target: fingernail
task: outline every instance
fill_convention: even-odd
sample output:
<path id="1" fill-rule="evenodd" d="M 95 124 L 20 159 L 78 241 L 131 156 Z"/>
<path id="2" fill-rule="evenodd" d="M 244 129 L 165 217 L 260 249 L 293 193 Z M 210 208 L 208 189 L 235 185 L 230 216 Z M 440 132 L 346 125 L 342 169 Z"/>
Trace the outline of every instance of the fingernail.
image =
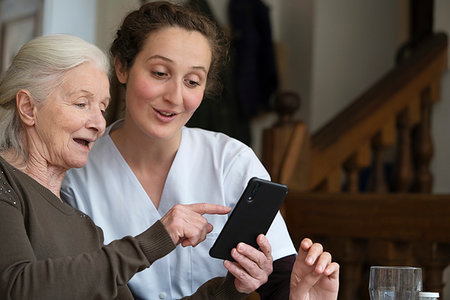
<path id="1" fill-rule="evenodd" d="M 313 258 L 312 257 L 308 257 L 307 259 L 307 263 L 310 264 L 314 263 L 313 262 Z"/>

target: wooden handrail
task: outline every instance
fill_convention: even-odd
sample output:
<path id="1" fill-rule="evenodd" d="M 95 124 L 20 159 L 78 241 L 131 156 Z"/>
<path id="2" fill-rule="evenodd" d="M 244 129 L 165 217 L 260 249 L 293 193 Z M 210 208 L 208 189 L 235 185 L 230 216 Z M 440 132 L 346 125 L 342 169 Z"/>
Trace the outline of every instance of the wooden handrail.
<path id="1" fill-rule="evenodd" d="M 441 242 L 450 244 L 450 195 L 412 194 L 385 194 L 303 193 L 294 191 L 289 193 L 286 200 L 286 207 L 285 216 L 292 236 L 299 239 L 293 242 L 299 243 L 300 237 L 311 236 L 357 238 L 364 238 L 389 239 L 401 241 Z"/>
<path id="2" fill-rule="evenodd" d="M 447 38 L 445 34 L 437 33 L 429 39 L 409 58 L 390 72 L 325 126 L 311 137 L 311 159 L 310 182 L 309 189 L 314 189 L 331 173 L 334 168 L 338 168 L 358 150 L 358 148 L 368 143 L 378 133 L 384 131 L 387 124 L 395 127 L 395 120 L 400 112 L 406 109 L 415 122 L 419 121 L 418 113 L 421 105 L 419 96 L 422 90 L 428 86 L 432 87 L 432 101 L 438 101 L 441 76 L 447 65 Z"/>

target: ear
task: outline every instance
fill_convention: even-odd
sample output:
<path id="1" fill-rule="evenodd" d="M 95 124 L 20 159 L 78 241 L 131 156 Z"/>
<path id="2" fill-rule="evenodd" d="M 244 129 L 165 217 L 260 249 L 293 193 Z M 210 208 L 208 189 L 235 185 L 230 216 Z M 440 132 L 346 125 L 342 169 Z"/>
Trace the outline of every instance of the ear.
<path id="1" fill-rule="evenodd" d="M 18 113 L 23 123 L 28 126 L 33 126 L 35 123 L 35 115 L 34 111 L 35 107 L 35 102 L 28 90 L 25 90 L 21 89 L 23 90 L 19 90 L 16 94 L 16 105 Z"/>
<path id="2" fill-rule="evenodd" d="M 128 71 L 126 67 L 125 67 L 117 56 L 115 56 L 114 61 L 115 70 L 118 81 L 123 84 L 126 84 L 128 79 Z"/>

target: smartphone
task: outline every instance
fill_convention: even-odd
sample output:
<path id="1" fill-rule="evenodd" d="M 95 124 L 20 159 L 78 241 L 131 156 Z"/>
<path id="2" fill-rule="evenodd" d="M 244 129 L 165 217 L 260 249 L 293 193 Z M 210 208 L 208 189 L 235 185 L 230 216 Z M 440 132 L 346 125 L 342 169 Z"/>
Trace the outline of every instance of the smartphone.
<path id="1" fill-rule="evenodd" d="M 287 186 L 282 184 L 276 183 L 256 177 L 252 177 L 249 181 L 244 191 L 235 207 L 231 213 L 214 244 L 209 251 L 211 257 L 233 261 L 235 260 L 231 257 L 231 250 L 236 247 L 239 242 L 243 242 L 256 248 L 259 248 L 256 239 L 259 234 L 266 234 L 282 204 L 288 192 Z"/>

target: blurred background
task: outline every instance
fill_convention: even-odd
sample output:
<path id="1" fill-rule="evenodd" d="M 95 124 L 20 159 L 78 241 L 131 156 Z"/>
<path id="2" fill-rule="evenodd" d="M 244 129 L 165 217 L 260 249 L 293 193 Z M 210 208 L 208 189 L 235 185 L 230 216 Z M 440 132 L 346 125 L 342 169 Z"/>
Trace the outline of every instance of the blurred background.
<path id="1" fill-rule="evenodd" d="M 427 198 L 428 203 L 435 203 L 449 218 L 441 222 L 450 222 L 448 206 L 438 206 L 449 201 L 450 187 L 450 76 L 446 35 L 450 35 L 450 0 L 267 0 L 263 1 L 237 0 L 200 0 L 191 2 L 206 13 L 228 32 L 232 41 L 231 64 L 223 73 L 224 91 L 218 99 L 206 99 L 189 125 L 225 132 L 251 146 L 270 171 L 273 179 L 292 184 L 294 192 L 351 192 L 350 183 L 354 175 L 358 192 L 366 192 L 376 168 L 372 163 L 378 152 L 372 148 L 380 144 L 386 145 L 395 140 L 395 150 L 385 149 L 385 161 L 382 166 L 388 186 L 383 192 L 413 192 L 443 195 L 445 199 Z M 145 2 L 136 0 L 0 0 L 0 66 L 2 72 L 7 68 L 18 48 L 33 36 L 57 33 L 67 33 L 77 35 L 107 51 L 119 24 L 127 13 Z M 333 237 L 320 232 L 292 229 L 291 233 L 316 235 L 331 246 L 367 251 L 369 237 L 356 234 L 345 238 L 351 240 L 350 244 L 330 241 Z M 408 181 L 408 176 L 417 176 L 419 167 L 425 168 L 425 189 L 420 191 L 412 184 L 394 189 L 395 166 L 402 157 L 413 163 L 396 177 Z M 448 265 L 447 256 L 436 250 L 441 242 L 450 243 L 450 234 L 447 240 L 440 236 L 429 237 L 428 242 L 437 247 L 433 253 L 442 260 L 428 264 L 441 272 L 442 265 Z M 444 283 L 438 288 L 441 278 L 431 278 L 429 287 L 441 291 L 445 299 L 450 299 L 450 269 L 443 272 Z M 411 139 L 427 147 L 419 160 L 413 153 L 399 149 L 410 147 L 410 138 L 401 134 L 405 127 L 413 133 Z M 123 108 L 120 92 L 113 86 L 112 93 L 117 104 L 108 113 L 109 121 L 120 117 Z M 345 290 L 339 299 L 364 299 L 356 286 Z M 359 263 L 346 269 L 357 274 L 371 262 L 369 258 L 353 258 Z M 434 79 L 416 94 L 406 91 L 408 86 L 419 86 L 431 75 Z M 394 111 L 395 119 L 378 117 L 377 125 L 372 125 L 370 111 L 382 116 Z M 401 261 L 386 258 L 382 263 L 421 263 L 417 258 Z M 289 226 L 299 226 L 294 219 L 305 215 L 285 216 Z M 423 201 L 408 197 L 407 201 L 420 210 Z M 384 99 L 395 99 L 388 103 L 400 103 L 399 96 L 412 99 L 404 104 L 385 104 Z M 435 68 L 421 77 L 422 68 L 435 64 Z M 424 125 L 427 137 L 417 138 Z M 410 75 L 414 83 L 402 87 Z M 296 171 L 306 165 L 307 175 Z M 429 228 L 431 215 L 421 228 Z M 351 281 L 352 277 L 344 272 L 342 279 Z M 410 251 L 414 257 L 415 246 L 408 246 Z M 438 31 L 446 34 L 432 39 Z M 366 211 L 378 208 L 367 204 Z M 322 165 L 314 160 L 318 156 L 322 158 Z M 345 251 L 341 262 L 347 264 Z M 300 178 L 305 178 L 306 185 L 298 182 Z M 393 245 L 397 252 L 404 248 Z M 332 143 L 335 148 L 324 151 Z M 365 245 L 359 249 L 361 238 Z"/>

